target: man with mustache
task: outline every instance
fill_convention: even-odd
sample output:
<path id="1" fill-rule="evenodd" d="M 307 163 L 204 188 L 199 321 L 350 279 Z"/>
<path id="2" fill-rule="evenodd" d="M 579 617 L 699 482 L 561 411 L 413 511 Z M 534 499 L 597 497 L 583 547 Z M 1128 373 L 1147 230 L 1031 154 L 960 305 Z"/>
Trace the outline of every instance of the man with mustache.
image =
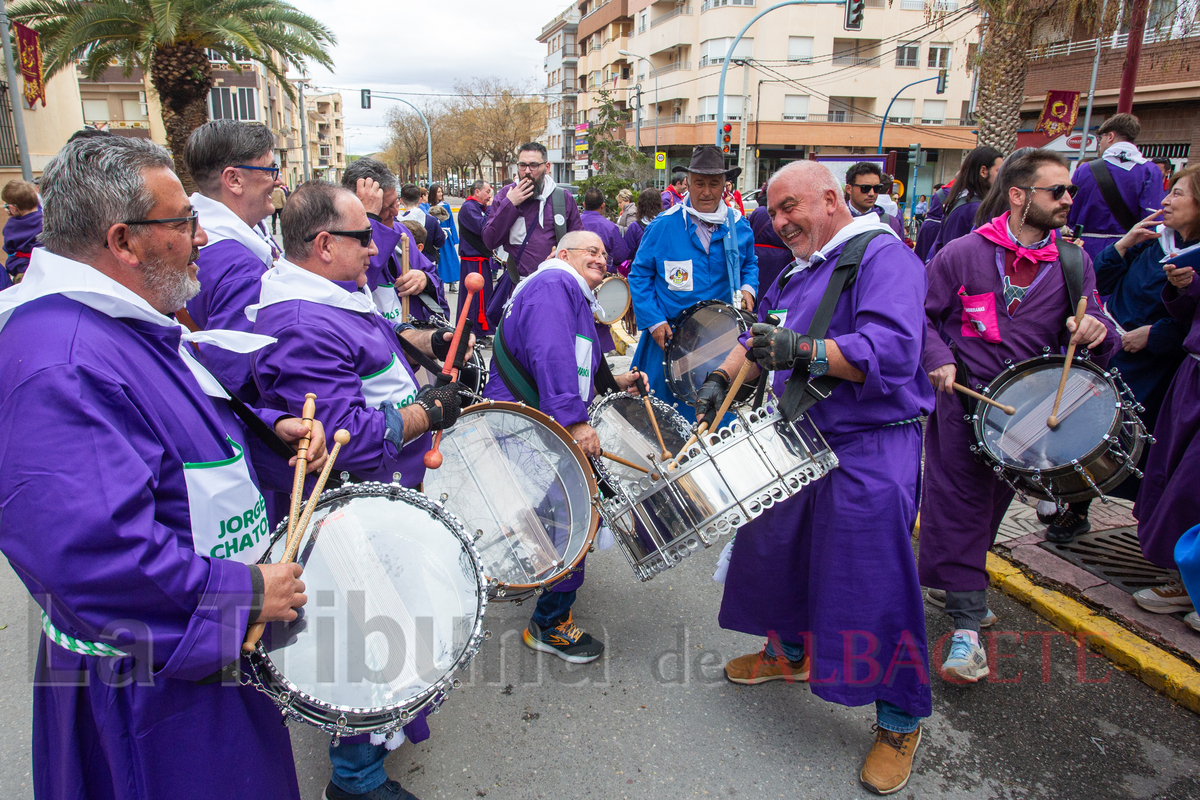
<path id="1" fill-rule="evenodd" d="M 744 338 L 750 353 L 737 349 L 701 388 L 697 418 L 713 419 L 732 375 L 750 358 L 761 369 L 773 370 L 773 385 L 789 420 L 804 412 L 838 456 L 840 467 L 738 530 L 727 573 L 719 620 L 722 627 L 768 639 L 763 650 L 730 660 L 724 668 L 728 680 L 745 686 L 771 681 L 809 682 L 814 696 L 848 706 L 875 705 L 877 736 L 860 773 L 860 782 L 880 795 L 900 791 L 907 783 L 921 735 L 920 721 L 932 712 L 923 606 L 910 539 L 916 517 L 921 448 L 920 417 L 931 409 L 933 393 L 919 361 L 924 330 L 925 267 L 875 213 L 853 218 L 843 199 L 842 188 L 826 165 L 803 160 L 785 166 L 768 182 L 768 209 L 776 231 L 797 258 L 779 281 L 764 290 L 758 322 Z M 853 283 L 841 278 L 857 262 Z"/>
<path id="2" fill-rule="evenodd" d="M 995 477 L 990 464 L 979 462 L 969 448 L 976 443 L 971 425 L 963 417 L 970 407 L 952 389 L 955 382 L 980 392 L 1010 363 L 1015 364 L 1041 354 L 1044 347 L 1057 354 L 1071 341 L 1091 351 L 1092 361 L 1105 365 L 1120 341 L 1092 298 L 1096 282 L 1090 259 L 1078 246 L 1058 240 L 1057 229 L 1066 223 L 1072 204 L 1067 163 L 1059 154 L 1035 149 L 1006 163 L 992 191 L 1007 199 L 1007 211 L 938 251 L 928 265 L 929 289 L 925 307 L 930 326 L 923 361 L 938 397 L 927 427 L 919 568 L 922 585 L 930 587 L 931 603 L 942 601 L 956 628 L 941 673 L 944 679 L 972 684 L 989 674 L 986 655 L 978 640 L 981 624 L 994 622 L 985 602 L 988 579 L 984 561 L 1015 491 Z M 1080 296 L 1087 297 L 1089 313 L 1077 328 L 1072 317 Z"/>

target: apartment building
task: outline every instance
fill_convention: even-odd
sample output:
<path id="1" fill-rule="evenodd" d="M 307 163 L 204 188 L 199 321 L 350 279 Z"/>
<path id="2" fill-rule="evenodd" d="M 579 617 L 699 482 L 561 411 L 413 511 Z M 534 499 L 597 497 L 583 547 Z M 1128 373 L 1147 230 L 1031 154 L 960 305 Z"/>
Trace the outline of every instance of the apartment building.
<path id="1" fill-rule="evenodd" d="M 551 164 L 551 177 L 557 182 L 571 182 L 574 157 L 574 130 L 576 122 L 577 72 L 579 53 L 577 41 L 577 29 L 580 16 L 577 5 L 573 3 L 542 28 L 537 40 L 545 45 L 544 70 L 546 77 L 547 124 L 541 140 L 548 150 L 548 158 Z"/>
<path id="2" fill-rule="evenodd" d="M 876 153 L 884 114 L 883 148 L 901 153 L 897 177 L 908 178 L 906 151 L 913 142 L 928 150 L 928 164 L 918 170 L 916 192 L 929 194 L 934 184 L 951 180 L 965 152 L 976 145 L 976 136 L 968 121 L 979 15 L 963 0 L 867 0 L 862 31 L 846 32 L 844 5 L 791 6 L 776 10 L 752 25 L 733 54 L 724 89 L 724 115 L 731 127 L 727 156 L 730 165 L 743 163 L 743 187 L 754 188 L 783 163 L 817 154 Z M 640 141 L 643 152 L 651 152 L 655 138 L 671 165 L 686 163 L 694 145 L 716 143 L 720 72 L 736 33 L 771 2 L 760 0 L 608 0 L 634 20 L 625 43 L 613 48 L 631 51 L 636 68 L 628 81 L 617 80 L 616 86 L 628 89 L 640 84 L 643 102 Z M 948 85 L 944 94 L 936 94 L 938 73 L 947 69 Z M 638 141 L 636 123 L 626 129 L 629 144 Z M 585 16 L 579 26 L 580 41 L 591 28 Z M 744 124 L 746 153 L 739 152 Z"/>
<path id="3" fill-rule="evenodd" d="M 346 167 L 345 132 L 343 125 L 343 106 L 341 94 L 336 92 L 304 96 L 307 110 L 307 130 L 312 178 L 339 182 Z"/>

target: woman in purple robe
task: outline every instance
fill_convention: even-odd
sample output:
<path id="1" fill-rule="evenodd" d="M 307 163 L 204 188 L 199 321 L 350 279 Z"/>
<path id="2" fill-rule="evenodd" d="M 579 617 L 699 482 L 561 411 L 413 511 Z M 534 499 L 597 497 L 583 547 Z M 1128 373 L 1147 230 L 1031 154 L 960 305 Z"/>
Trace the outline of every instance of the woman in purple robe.
<path id="1" fill-rule="evenodd" d="M 947 189 L 943 220 L 938 230 L 937 236 L 929 248 L 926 258 L 926 264 L 949 242 L 966 235 L 975 227 L 976 212 L 981 202 L 987 195 L 1004 159 L 1003 155 L 993 148 L 984 146 L 972 150 L 967 156 L 955 180 Z"/>
<path id="2" fill-rule="evenodd" d="M 635 217 L 629 224 L 624 235 L 625 243 L 628 255 L 627 263 L 621 267 L 621 274 L 627 277 L 631 266 L 645 232 L 651 221 L 663 211 L 661 195 L 655 187 L 644 189 L 639 193 L 636 203 L 636 212 Z"/>

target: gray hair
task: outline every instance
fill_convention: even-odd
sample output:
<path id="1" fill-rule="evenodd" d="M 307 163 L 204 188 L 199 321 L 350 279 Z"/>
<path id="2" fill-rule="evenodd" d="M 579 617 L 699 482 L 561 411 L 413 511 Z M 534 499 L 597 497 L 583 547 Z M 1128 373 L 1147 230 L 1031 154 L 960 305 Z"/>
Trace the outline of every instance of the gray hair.
<path id="1" fill-rule="evenodd" d="M 483 188 L 489 184 L 486 180 L 478 179 L 472 183 L 471 190 L 471 194 L 473 195 L 483 189 Z"/>
<path id="2" fill-rule="evenodd" d="M 369 157 L 365 157 L 356 160 L 347 166 L 342 176 L 342 187 L 356 193 L 358 179 L 366 178 L 374 179 L 385 193 L 397 187 L 397 180 L 383 162 Z"/>
<path id="3" fill-rule="evenodd" d="M 220 185 L 220 176 L 227 167 L 243 165 L 262 157 L 273 150 L 275 145 L 275 135 L 264 125 L 222 119 L 208 122 L 193 131 L 185 144 L 183 158 L 189 172 L 199 188 L 206 194 L 217 191 Z"/>
<path id="4" fill-rule="evenodd" d="M 795 176 L 801 180 L 803 187 L 807 190 L 822 194 L 826 191 L 832 191 L 839 196 L 844 195 L 844 187 L 840 184 L 827 166 L 818 162 L 802 160 L 788 163 L 771 175 L 767 183 L 768 187 L 778 178 L 788 176 Z"/>
<path id="5" fill-rule="evenodd" d="M 287 259 L 295 264 L 304 261 L 312 255 L 313 243 L 305 239 L 321 232 L 342 227 L 342 215 L 338 207 L 338 198 L 343 195 L 357 196 L 346 188 L 324 180 L 310 180 L 300 185 L 290 196 L 281 214 L 281 223 L 284 251 Z"/>
<path id="6" fill-rule="evenodd" d="M 146 171 L 156 169 L 173 170 L 172 158 L 166 149 L 147 140 L 113 136 L 81 138 L 64 146 L 45 168 L 40 186 L 44 202 L 43 228 L 38 240 L 52 253 L 79 259 L 103 250 L 110 227 L 121 222 L 144 219 L 157 202 L 146 184 Z"/>

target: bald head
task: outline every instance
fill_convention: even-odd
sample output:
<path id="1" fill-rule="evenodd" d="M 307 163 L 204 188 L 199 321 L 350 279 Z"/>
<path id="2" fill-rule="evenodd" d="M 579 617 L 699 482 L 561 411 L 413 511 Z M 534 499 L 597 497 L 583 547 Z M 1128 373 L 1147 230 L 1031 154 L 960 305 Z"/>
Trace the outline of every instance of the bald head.
<path id="1" fill-rule="evenodd" d="M 796 257 L 806 260 L 830 241 L 837 232 L 852 221 L 852 217 L 843 199 L 843 190 L 830 170 L 821 163 L 810 161 L 799 161 L 788 164 L 773 175 L 767 185 L 768 211 L 774 228 Z"/>
<path id="2" fill-rule="evenodd" d="M 603 242 L 597 234 L 584 230 L 570 231 L 561 239 L 556 251 L 556 257 L 572 266 L 584 279 L 593 291 L 605 277 L 607 265 L 607 253 Z"/>

